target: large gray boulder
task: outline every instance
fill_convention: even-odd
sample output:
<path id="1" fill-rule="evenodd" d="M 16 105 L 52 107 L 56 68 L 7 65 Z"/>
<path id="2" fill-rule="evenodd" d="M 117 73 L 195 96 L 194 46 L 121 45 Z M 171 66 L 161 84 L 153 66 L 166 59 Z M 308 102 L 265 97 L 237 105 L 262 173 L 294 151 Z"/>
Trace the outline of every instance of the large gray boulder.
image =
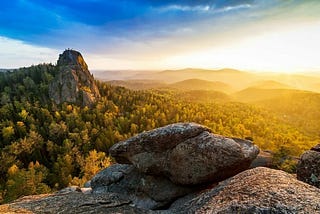
<path id="1" fill-rule="evenodd" d="M 118 163 L 131 163 L 141 172 L 147 174 L 164 176 L 169 178 L 173 182 L 177 184 L 188 185 L 194 185 L 218 181 L 234 175 L 246 169 L 250 166 L 251 162 L 259 154 L 259 149 L 250 141 L 245 140 L 228 138 L 213 134 L 209 128 L 193 123 L 177 123 L 146 132 L 112 146 L 109 153 L 114 157 Z"/>
<path id="2" fill-rule="evenodd" d="M 95 175 L 91 181 L 92 193 L 95 194 L 101 194 L 113 192 L 114 193 L 118 193 L 126 197 L 134 203 L 138 207 L 149 209 L 157 209 L 166 206 L 171 203 L 176 199 L 189 193 L 193 191 L 194 189 L 173 184 L 171 181 L 166 178 L 162 177 L 156 177 L 140 173 L 134 166 L 125 164 L 115 164 L 101 171 L 96 175 Z"/>
<path id="3" fill-rule="evenodd" d="M 299 181 L 293 176 L 285 172 L 262 167 L 258 167 L 253 169 L 245 171 L 231 178 L 219 183 L 219 185 L 207 191 L 187 196 L 176 201 L 168 210 L 162 213 L 209 213 L 213 214 L 220 213 L 292 213 L 320 213 L 320 190 L 303 182 Z"/>
<path id="4" fill-rule="evenodd" d="M 194 123 L 177 123 L 162 127 L 149 131 L 143 132 L 125 141 L 118 143 L 114 145 L 109 149 L 110 153 L 115 159 L 117 163 L 128 164 L 132 163 L 132 158 L 138 154 L 147 154 L 145 153 L 154 154 L 160 154 L 169 150 L 173 148 L 180 143 L 188 139 L 196 136 L 205 131 L 210 131 L 210 129 L 204 126 Z M 149 157 L 150 161 L 153 162 L 152 157 Z"/>
<path id="5" fill-rule="evenodd" d="M 302 154 L 298 163 L 297 168 L 297 178 L 302 181 L 310 184 L 319 188 L 320 188 L 320 143 L 309 150 Z"/>

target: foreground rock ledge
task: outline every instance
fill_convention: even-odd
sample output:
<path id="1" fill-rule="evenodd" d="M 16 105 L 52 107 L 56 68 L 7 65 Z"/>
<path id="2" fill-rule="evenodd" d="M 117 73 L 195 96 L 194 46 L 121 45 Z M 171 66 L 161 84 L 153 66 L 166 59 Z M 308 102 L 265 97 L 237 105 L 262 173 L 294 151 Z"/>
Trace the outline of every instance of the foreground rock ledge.
<path id="1" fill-rule="evenodd" d="M 129 200 L 124 198 L 117 194 L 85 194 L 77 192 L 73 192 L 64 194 L 32 196 L 25 197 L 10 204 L 0 205 L 0 213 L 89 213 L 145 213 L 170 214 L 175 213 L 179 214 L 190 213 L 208 213 L 212 214 L 219 213 L 294 213 L 320 213 L 320 189 L 300 181 L 299 181 L 289 174 L 282 171 L 262 167 L 258 167 L 241 173 L 220 183 L 214 188 L 189 195 L 175 201 L 168 210 L 154 211 L 146 210 L 137 208 L 132 205 Z"/>
<path id="2" fill-rule="evenodd" d="M 24 197 L 10 204 L 2 205 L 0 207 L 0 214 L 8 213 L 26 214 L 33 213 L 42 214 L 47 213 L 54 214 L 58 213 L 62 214 L 79 213 L 93 214 L 114 213 L 141 214 L 146 213 L 150 213 L 146 210 L 140 209 L 132 206 L 131 201 L 124 198 L 120 195 L 111 193 L 107 194 L 85 194 L 78 192 L 71 192 L 64 194 L 56 194 L 44 195 L 30 196 Z"/>
<path id="3" fill-rule="evenodd" d="M 125 141 L 118 143 L 111 147 L 110 154 L 115 158 L 118 163 L 127 164 L 132 164 L 142 173 L 167 177 L 174 183 L 184 185 L 194 185 L 218 181 L 225 179 L 247 169 L 259 153 L 259 149 L 250 141 L 239 139 L 223 137 L 223 136 L 212 134 L 210 129 L 195 123 L 177 123 L 142 133 Z"/>
<path id="4" fill-rule="evenodd" d="M 250 170 L 245 171 L 231 178 L 219 183 L 217 187 L 193 197 L 188 196 L 175 202 L 167 213 L 240 213 L 320 213 L 320 189 L 299 181 L 291 175 L 285 172 L 262 167 L 258 167 Z"/>

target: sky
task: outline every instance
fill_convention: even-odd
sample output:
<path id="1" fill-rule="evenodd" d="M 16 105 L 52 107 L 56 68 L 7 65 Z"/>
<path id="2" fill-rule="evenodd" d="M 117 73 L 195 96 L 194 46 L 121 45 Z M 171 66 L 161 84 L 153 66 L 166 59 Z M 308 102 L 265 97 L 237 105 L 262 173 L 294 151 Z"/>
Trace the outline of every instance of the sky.
<path id="1" fill-rule="evenodd" d="M 115 70 L 119 69 L 142 70 L 154 70 L 192 68 L 205 68 L 209 69 L 232 68 L 243 70 L 261 72 L 320 72 L 320 0 L 159 0 L 20 0 L 3 0 L 0 6 L 0 68 L 14 68 L 47 62 L 56 63 L 59 54 L 68 48 L 80 51 L 84 57 L 90 70 Z"/>

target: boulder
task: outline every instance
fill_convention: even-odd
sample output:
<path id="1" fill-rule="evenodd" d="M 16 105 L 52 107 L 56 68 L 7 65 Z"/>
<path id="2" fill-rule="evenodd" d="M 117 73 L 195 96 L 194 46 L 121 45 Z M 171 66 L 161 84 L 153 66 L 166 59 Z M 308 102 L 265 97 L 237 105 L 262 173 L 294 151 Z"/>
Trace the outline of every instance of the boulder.
<path id="1" fill-rule="evenodd" d="M 316 187 L 320 188 L 320 144 L 319 144 L 302 154 L 298 163 L 297 168 L 297 178 L 302 181 L 312 185 Z"/>
<path id="2" fill-rule="evenodd" d="M 193 123 L 177 123 L 143 133 L 127 140 L 114 145 L 110 150 L 110 154 L 115 158 L 118 163 L 132 163 L 141 173 L 168 177 L 173 183 L 184 185 L 196 185 L 211 182 L 221 181 L 226 178 L 234 175 L 248 168 L 259 152 L 259 148 L 250 141 L 233 138 L 228 138 L 218 135 L 212 134 L 209 128 Z"/>
<path id="3" fill-rule="evenodd" d="M 131 165 L 121 164 L 115 164 L 101 171 L 96 175 L 95 175 L 91 181 L 91 185 L 93 194 L 99 194 L 110 193 L 110 192 L 122 194 L 122 195 L 130 200 L 138 207 L 148 209 L 158 209 L 172 203 L 176 199 L 189 193 L 194 190 L 191 188 L 185 187 L 173 184 L 171 181 L 164 177 L 156 177 L 140 173 L 135 167 Z"/>
<path id="4" fill-rule="evenodd" d="M 251 213 L 320 213 L 320 190 L 303 182 L 299 181 L 293 176 L 285 172 L 262 167 L 258 167 L 243 172 L 220 183 L 215 187 L 209 190 L 177 200 L 165 213 Z"/>
<path id="5" fill-rule="evenodd" d="M 114 157 L 117 163 L 128 164 L 132 163 L 133 157 L 139 154 L 160 154 L 169 150 L 173 148 L 180 143 L 190 138 L 194 137 L 198 135 L 204 131 L 210 131 L 210 129 L 204 126 L 194 123 L 175 123 L 177 124 L 172 124 L 149 131 L 143 132 L 125 141 L 116 144 L 111 147 L 109 151 L 112 157 Z M 153 162 L 152 158 L 151 156 L 149 161 Z"/>

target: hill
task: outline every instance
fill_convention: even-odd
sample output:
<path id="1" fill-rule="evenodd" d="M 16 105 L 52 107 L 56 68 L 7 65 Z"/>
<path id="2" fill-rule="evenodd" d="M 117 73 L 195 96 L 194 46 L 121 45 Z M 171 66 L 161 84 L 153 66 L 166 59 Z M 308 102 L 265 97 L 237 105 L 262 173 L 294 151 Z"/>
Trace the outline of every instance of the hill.
<path id="1" fill-rule="evenodd" d="M 167 86 L 167 84 L 161 81 L 153 80 L 110 80 L 112 81 L 107 81 L 107 83 L 115 86 L 119 86 L 134 90 L 143 90 L 161 88 L 166 88 Z"/>
<path id="2" fill-rule="evenodd" d="M 211 90 L 216 91 L 220 91 L 225 93 L 229 93 L 233 91 L 232 87 L 225 83 L 216 81 L 216 82 L 209 81 L 197 79 L 190 79 L 186 80 L 178 82 L 168 85 L 169 87 L 184 90 L 204 90 L 208 91 Z"/>
<path id="3" fill-rule="evenodd" d="M 275 98 L 283 98 L 292 96 L 294 94 L 305 94 L 310 92 L 292 89 L 268 89 L 260 88 L 250 87 L 233 94 L 233 97 L 237 100 L 241 102 L 247 102 L 252 103 L 264 100 L 269 100 Z"/>
<path id="4" fill-rule="evenodd" d="M 260 81 L 254 82 L 254 83 L 250 85 L 250 87 L 262 89 L 295 89 L 295 88 L 291 86 L 277 81 L 271 80 L 262 80 Z"/>
<path id="5" fill-rule="evenodd" d="M 252 88 L 248 88 L 234 94 L 232 97 L 238 101 L 247 103 L 251 103 L 264 108 L 271 112 L 276 113 L 278 118 L 296 127 L 301 131 L 309 135 L 314 136 L 320 136 L 318 131 L 320 128 L 319 122 L 320 114 L 318 110 L 320 107 L 320 94 L 314 92 L 297 90 L 293 89 L 270 89 Z"/>
<path id="6" fill-rule="evenodd" d="M 229 85 L 233 88 L 238 89 L 246 87 L 250 83 L 254 81 L 258 80 L 257 76 L 254 74 L 236 70 L 234 69 L 228 69 L 212 70 L 200 69 L 186 68 L 188 69 L 176 70 L 167 70 L 155 73 L 145 74 L 143 75 L 144 79 L 151 79 L 164 81 L 171 84 L 173 83 L 190 79 L 197 79 L 216 82 L 217 81 L 225 83 Z"/>
<path id="7" fill-rule="evenodd" d="M 269 110 L 278 114 L 280 118 L 296 127 L 299 127 L 300 130 L 310 135 L 320 136 L 319 129 L 320 131 L 320 125 L 319 121 L 320 117 L 320 94 L 311 92 L 301 92 L 299 93 L 292 93 L 285 96 L 275 97 L 275 98 L 263 100 L 257 103 L 257 104 Z"/>

